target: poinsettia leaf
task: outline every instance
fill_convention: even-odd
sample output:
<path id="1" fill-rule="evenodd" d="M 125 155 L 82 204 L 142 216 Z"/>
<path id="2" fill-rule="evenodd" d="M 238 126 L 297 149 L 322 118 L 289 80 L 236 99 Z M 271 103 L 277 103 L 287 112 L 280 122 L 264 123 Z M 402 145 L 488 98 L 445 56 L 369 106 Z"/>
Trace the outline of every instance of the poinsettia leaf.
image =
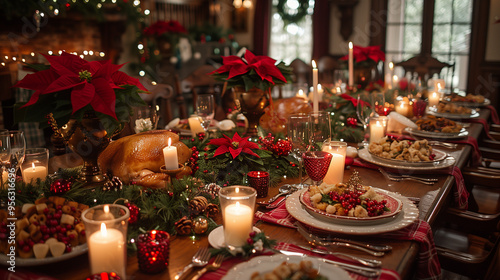
<path id="1" fill-rule="evenodd" d="M 95 88 L 95 95 L 90 103 L 95 111 L 103 113 L 112 117 L 118 120 L 116 116 L 115 109 L 116 101 L 115 92 L 109 84 L 107 80 L 103 78 L 97 78 L 92 81 Z"/>
<path id="2" fill-rule="evenodd" d="M 95 95 L 95 87 L 91 84 L 86 82 L 74 88 L 71 93 L 71 100 L 73 108 L 73 112 L 75 112 L 79 110 L 89 104 L 93 99 Z"/>
<path id="3" fill-rule="evenodd" d="M 27 66 L 26 67 L 30 68 L 38 72 L 41 71 L 45 70 L 50 69 L 50 65 L 44 64 L 35 64 L 25 63 L 23 64 Z"/>
<path id="4" fill-rule="evenodd" d="M 120 126 L 120 122 L 119 122 L 114 118 L 106 114 L 100 113 L 101 112 L 96 112 L 97 117 L 99 118 L 103 126 L 106 131 L 108 136 L 111 137 L 116 133 L 118 133 L 117 128 L 121 127 Z"/>

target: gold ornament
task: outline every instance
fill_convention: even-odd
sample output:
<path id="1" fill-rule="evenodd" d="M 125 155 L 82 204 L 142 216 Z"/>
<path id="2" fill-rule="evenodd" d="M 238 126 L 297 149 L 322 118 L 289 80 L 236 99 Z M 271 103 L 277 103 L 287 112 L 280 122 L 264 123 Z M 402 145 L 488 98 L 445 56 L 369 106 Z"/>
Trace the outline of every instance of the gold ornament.
<path id="1" fill-rule="evenodd" d="M 208 227 L 208 220 L 204 217 L 199 217 L 195 219 L 193 223 L 193 229 L 196 235 L 197 234 L 203 234 L 207 231 Z"/>

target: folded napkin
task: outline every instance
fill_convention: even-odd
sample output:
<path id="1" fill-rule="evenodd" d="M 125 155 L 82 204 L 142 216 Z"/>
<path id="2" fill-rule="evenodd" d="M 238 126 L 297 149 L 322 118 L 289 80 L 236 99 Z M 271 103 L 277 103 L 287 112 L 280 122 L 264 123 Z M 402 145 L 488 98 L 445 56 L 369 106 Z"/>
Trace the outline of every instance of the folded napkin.
<path id="1" fill-rule="evenodd" d="M 478 123 L 482 125 L 483 125 L 483 130 L 488 138 L 495 140 L 489 133 L 489 126 L 488 122 L 484 119 L 480 118 L 473 118 L 469 119 L 466 119 L 461 121 L 472 123 Z"/>
<path id="2" fill-rule="evenodd" d="M 497 111 L 495 107 L 491 105 L 488 105 L 484 107 L 490 110 L 490 114 L 492 122 L 496 124 L 500 124 L 500 119 L 499 119 Z"/>
<path id="3" fill-rule="evenodd" d="M 281 203 L 280 206 L 270 211 L 265 213 L 261 211 L 256 211 L 255 215 L 254 216 L 256 220 L 263 220 L 263 221 L 284 226 L 292 228 L 296 228 L 297 227 L 293 225 L 296 221 L 288 212 L 286 208 L 286 203 Z"/>

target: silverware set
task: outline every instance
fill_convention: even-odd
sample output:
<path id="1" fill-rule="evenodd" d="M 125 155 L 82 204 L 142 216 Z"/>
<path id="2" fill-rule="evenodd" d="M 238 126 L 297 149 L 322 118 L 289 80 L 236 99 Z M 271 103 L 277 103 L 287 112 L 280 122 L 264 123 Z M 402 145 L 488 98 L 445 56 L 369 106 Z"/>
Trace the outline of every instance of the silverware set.
<path id="1" fill-rule="evenodd" d="M 202 247 L 192 256 L 192 261 L 189 265 L 185 266 L 183 270 L 176 275 L 175 279 L 180 280 L 184 279 L 187 274 L 188 276 L 188 272 L 194 267 L 203 267 L 203 269 L 198 272 L 191 280 L 196 280 L 200 278 L 204 274 L 209 271 L 214 271 L 220 267 L 224 259 L 224 255 L 218 255 L 212 263 L 208 265 L 211 255 L 207 247 Z"/>
<path id="2" fill-rule="evenodd" d="M 379 167 L 379 171 L 389 180 L 398 182 L 404 180 L 408 180 L 417 182 L 428 185 L 432 185 L 438 181 L 438 179 L 432 178 L 426 178 L 413 176 L 405 174 L 399 175 L 391 174 L 387 172 L 383 169 Z"/>

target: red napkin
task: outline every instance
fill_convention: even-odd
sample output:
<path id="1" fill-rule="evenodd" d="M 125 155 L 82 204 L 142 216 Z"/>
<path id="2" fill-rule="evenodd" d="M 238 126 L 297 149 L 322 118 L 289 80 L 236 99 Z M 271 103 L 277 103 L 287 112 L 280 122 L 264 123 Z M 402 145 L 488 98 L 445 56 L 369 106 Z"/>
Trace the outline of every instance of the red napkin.
<path id="1" fill-rule="evenodd" d="M 282 203 L 280 206 L 270 211 L 265 213 L 260 211 L 256 211 L 255 216 L 254 216 L 256 220 L 262 220 L 266 222 L 277 224 L 288 227 L 292 228 L 296 228 L 294 224 L 296 220 L 289 214 L 286 208 L 286 203 Z"/>
<path id="2" fill-rule="evenodd" d="M 464 122 L 477 123 L 481 124 L 483 125 L 483 129 L 487 137 L 493 140 L 495 140 L 489 133 L 489 125 L 485 119 L 479 118 L 470 118 L 472 119 L 467 119 L 463 120 Z"/>
<path id="3" fill-rule="evenodd" d="M 490 110 L 491 119 L 493 123 L 498 124 L 500 124 L 500 120 L 498 116 L 496 108 L 491 105 L 489 105 L 485 106 L 485 107 Z"/>

